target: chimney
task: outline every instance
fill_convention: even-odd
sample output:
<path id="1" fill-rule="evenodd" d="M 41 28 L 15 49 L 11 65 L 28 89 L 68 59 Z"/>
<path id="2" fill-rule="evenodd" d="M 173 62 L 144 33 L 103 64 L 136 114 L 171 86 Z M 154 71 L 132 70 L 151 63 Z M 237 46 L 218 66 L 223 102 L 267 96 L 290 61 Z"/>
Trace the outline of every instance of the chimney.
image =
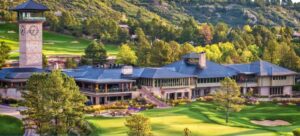
<path id="1" fill-rule="evenodd" d="M 206 67 L 206 53 L 205 52 L 201 52 L 199 55 L 199 59 L 198 64 L 201 69 L 205 69 Z"/>
<path id="2" fill-rule="evenodd" d="M 121 71 L 123 76 L 124 74 L 125 76 L 128 75 L 132 75 L 133 73 L 133 67 L 131 66 L 123 66 Z"/>

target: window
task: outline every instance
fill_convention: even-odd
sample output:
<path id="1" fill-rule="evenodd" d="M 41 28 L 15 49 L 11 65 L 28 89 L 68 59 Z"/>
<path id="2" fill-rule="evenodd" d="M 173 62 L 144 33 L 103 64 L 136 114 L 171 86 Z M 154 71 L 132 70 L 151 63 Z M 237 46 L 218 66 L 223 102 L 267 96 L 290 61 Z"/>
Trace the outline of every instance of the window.
<path id="1" fill-rule="evenodd" d="M 271 87 L 270 90 L 270 95 L 282 95 L 283 93 L 283 87 Z"/>
<path id="2" fill-rule="evenodd" d="M 273 80 L 286 80 L 288 78 L 285 76 L 273 76 Z"/>

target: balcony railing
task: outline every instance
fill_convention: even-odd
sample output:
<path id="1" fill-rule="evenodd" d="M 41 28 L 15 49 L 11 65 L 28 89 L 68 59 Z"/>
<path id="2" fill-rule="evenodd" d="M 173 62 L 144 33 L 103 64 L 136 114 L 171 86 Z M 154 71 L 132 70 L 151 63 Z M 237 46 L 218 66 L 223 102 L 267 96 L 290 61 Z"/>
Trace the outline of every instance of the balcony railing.
<path id="1" fill-rule="evenodd" d="M 123 92 L 129 92 L 136 91 L 136 88 L 128 89 L 129 88 L 124 88 L 124 90 L 123 90 L 119 88 L 116 88 L 112 89 L 108 89 L 107 92 L 108 93 Z M 91 92 L 95 92 L 97 91 L 94 89 L 84 88 L 80 88 L 81 91 Z M 100 93 L 106 93 L 105 89 L 100 89 L 96 92 Z"/>
<path id="2" fill-rule="evenodd" d="M 21 16 L 20 21 L 46 21 L 46 18 L 44 17 L 22 17 Z"/>

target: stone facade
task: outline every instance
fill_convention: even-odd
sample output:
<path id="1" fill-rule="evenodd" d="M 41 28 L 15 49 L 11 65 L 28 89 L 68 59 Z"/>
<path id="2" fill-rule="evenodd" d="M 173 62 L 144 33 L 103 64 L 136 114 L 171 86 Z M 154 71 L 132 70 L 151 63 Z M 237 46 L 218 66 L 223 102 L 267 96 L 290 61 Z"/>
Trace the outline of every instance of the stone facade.
<path id="1" fill-rule="evenodd" d="M 19 24 L 19 28 L 20 52 L 19 67 L 22 68 L 30 67 L 35 68 L 42 68 L 42 50 L 43 38 L 42 40 L 43 23 L 41 22 L 20 22 Z"/>

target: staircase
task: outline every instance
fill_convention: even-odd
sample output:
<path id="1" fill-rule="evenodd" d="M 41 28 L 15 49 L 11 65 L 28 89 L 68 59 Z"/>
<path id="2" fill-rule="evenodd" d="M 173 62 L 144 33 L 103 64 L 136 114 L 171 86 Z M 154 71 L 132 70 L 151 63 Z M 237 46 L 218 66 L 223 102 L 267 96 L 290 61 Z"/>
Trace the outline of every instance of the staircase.
<path id="1" fill-rule="evenodd" d="M 144 87 L 141 87 L 143 88 L 139 90 L 139 91 L 146 100 L 151 103 L 157 105 L 157 108 L 169 108 L 170 106 L 166 103 L 160 100 L 154 96 L 148 88 Z"/>

